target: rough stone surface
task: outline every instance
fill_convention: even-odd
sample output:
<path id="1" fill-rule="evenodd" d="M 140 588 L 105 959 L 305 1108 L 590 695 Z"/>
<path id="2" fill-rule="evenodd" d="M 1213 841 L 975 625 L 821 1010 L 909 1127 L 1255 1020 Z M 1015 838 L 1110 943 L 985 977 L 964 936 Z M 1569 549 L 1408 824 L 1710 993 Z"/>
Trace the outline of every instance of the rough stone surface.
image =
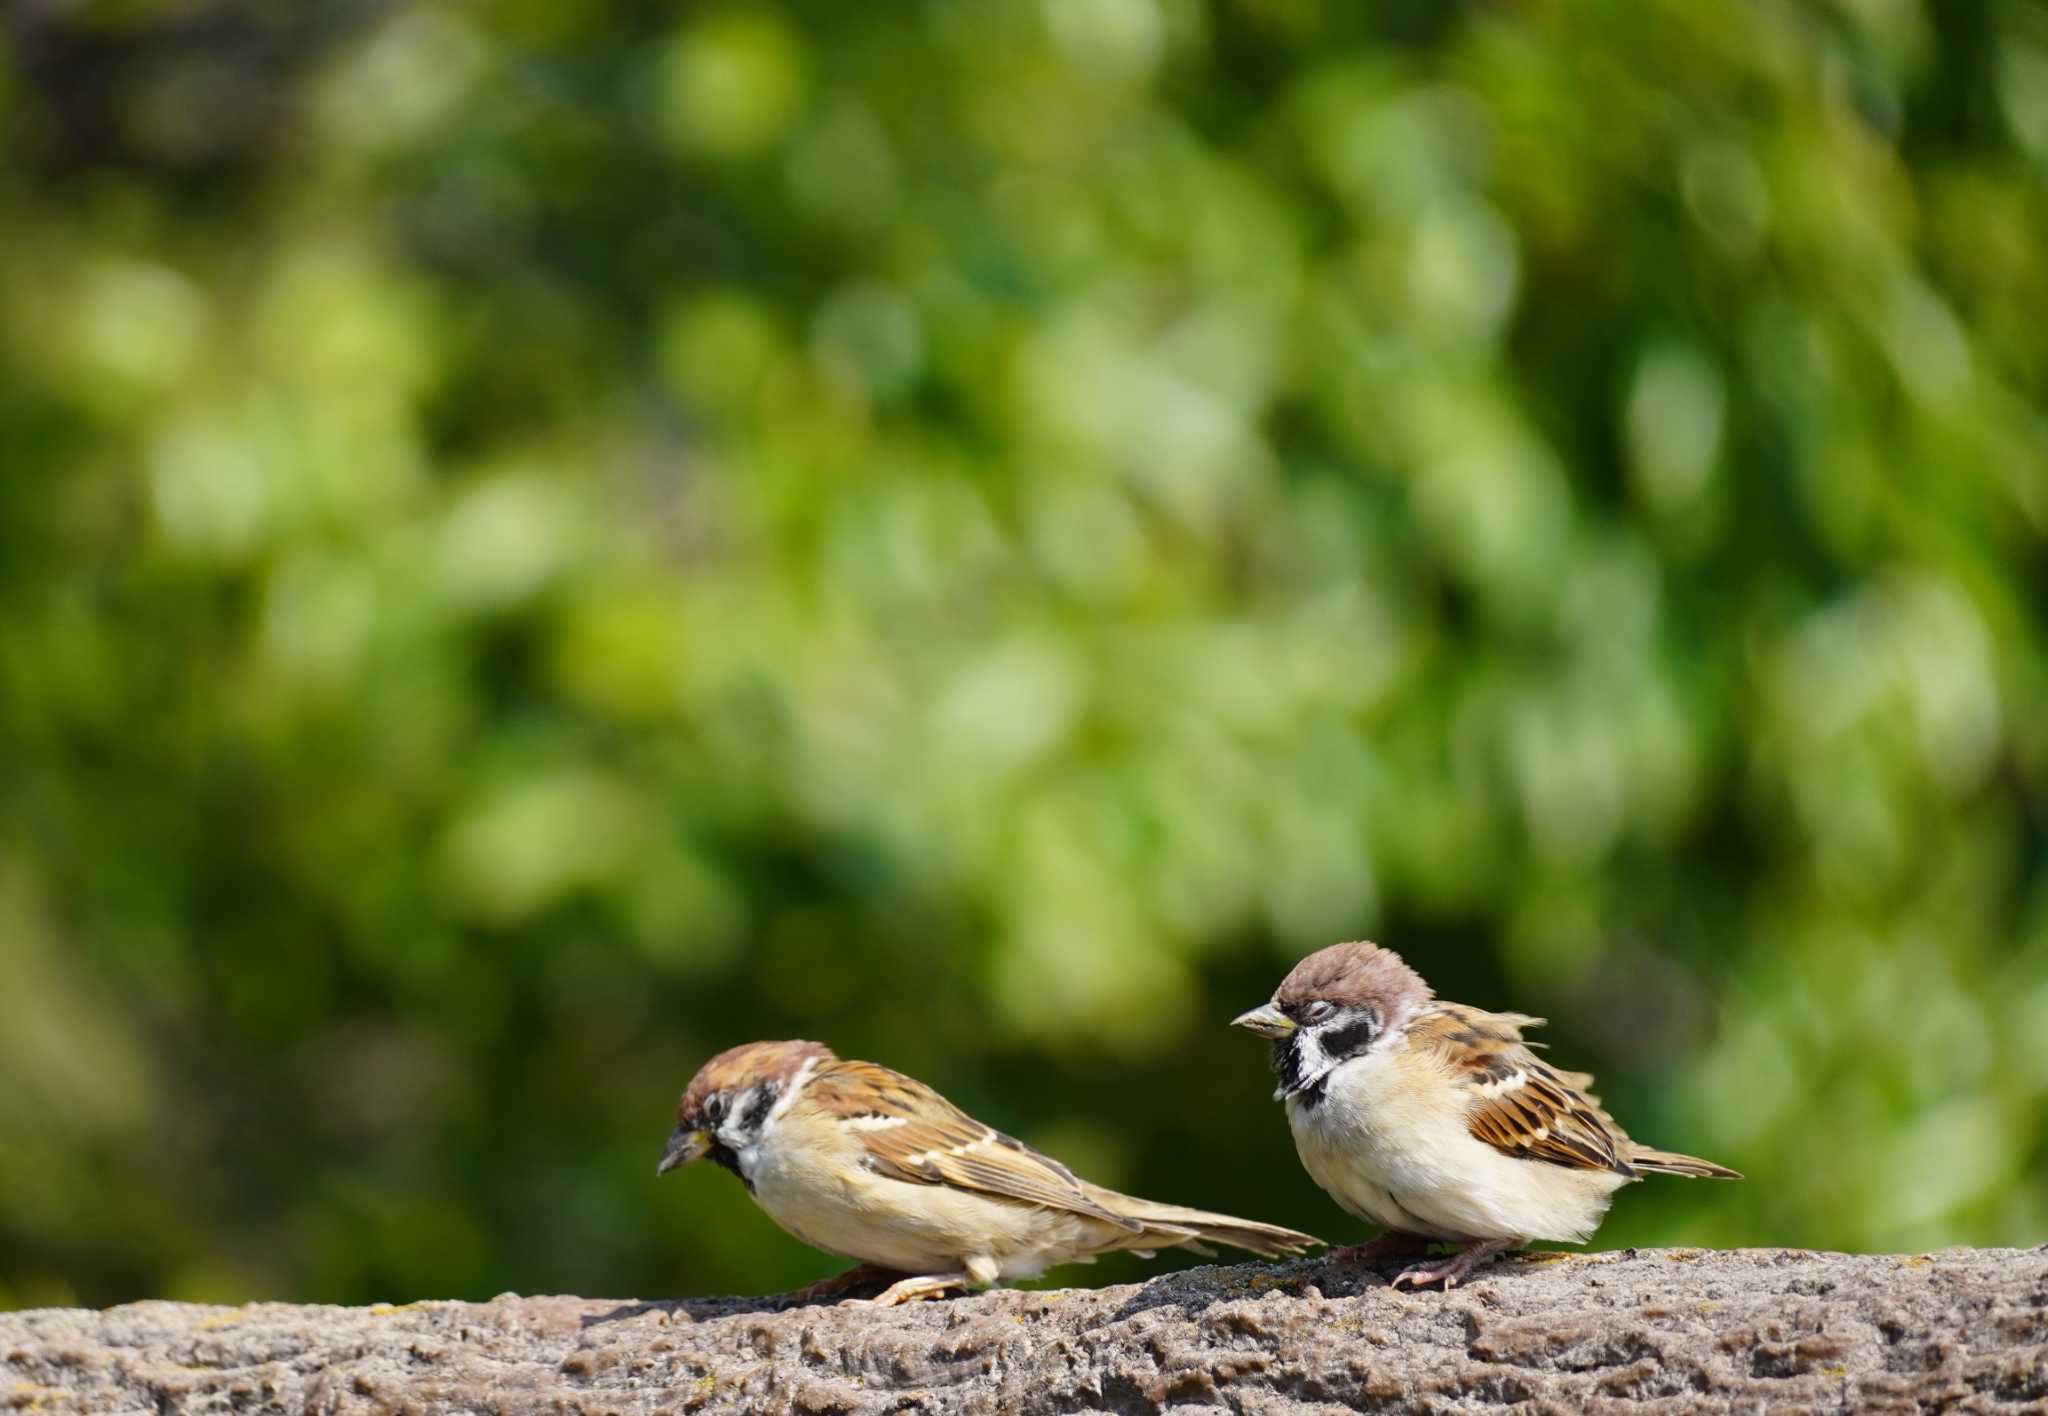
<path id="1" fill-rule="evenodd" d="M 1186 1270 L 1140 1285 L 1090 1290 L 1007 1291 L 892 1310 L 783 1306 L 778 1299 L 631 1302 L 505 1296 L 487 1303 L 432 1302 L 353 1309 L 262 1304 L 226 1309 L 150 1301 L 100 1312 L 53 1310 L 0 1315 L 0 1411 L 289 1412 L 1152 1412 L 1169 1406 L 1251 1413 L 1356 1410 L 1477 1410 L 1511 1405 L 1536 1410 L 2048 1410 L 2048 1248 L 1879 1257 L 1771 1250 L 1518 1255 L 1449 1294 L 1394 1292 L 1381 1271 L 1327 1260 Z"/>

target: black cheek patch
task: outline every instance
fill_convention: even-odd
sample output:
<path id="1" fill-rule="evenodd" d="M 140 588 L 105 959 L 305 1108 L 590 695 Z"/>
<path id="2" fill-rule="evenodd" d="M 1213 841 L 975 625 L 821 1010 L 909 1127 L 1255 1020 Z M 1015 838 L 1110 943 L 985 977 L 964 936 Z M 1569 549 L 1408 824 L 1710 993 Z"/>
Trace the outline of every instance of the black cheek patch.
<path id="1" fill-rule="evenodd" d="M 1334 1061 L 1344 1060 L 1361 1054 L 1368 1048 L 1379 1031 L 1377 1020 L 1367 1016 L 1324 1034 L 1320 1041 L 1325 1055 Z"/>
<path id="2" fill-rule="evenodd" d="M 1304 1034 L 1298 1033 L 1274 1041 L 1272 1048 L 1273 1067 L 1279 1078 L 1281 1091 L 1311 1108 L 1321 1102 L 1328 1075 L 1327 1071 L 1312 1080 L 1308 1074 L 1309 1058 L 1305 1055 Z"/>
<path id="3" fill-rule="evenodd" d="M 750 1136 L 758 1135 L 777 1099 L 780 1088 L 772 1085 L 763 1085 L 756 1088 L 751 1095 L 745 1110 L 739 1119 L 739 1125 L 743 1134 Z"/>

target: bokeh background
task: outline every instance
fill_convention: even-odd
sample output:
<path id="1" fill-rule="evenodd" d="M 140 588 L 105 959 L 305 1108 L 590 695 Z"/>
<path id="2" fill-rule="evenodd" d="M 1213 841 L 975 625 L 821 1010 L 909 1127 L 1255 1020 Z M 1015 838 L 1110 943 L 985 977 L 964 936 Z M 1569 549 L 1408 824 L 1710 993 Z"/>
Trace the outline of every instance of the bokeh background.
<path id="1" fill-rule="evenodd" d="M 1899 1248 L 2048 1238 L 2048 8 L 2028 0 L 961 0 L 762 3 L 11 0 L 0 17 L 0 1304 L 768 1291 L 834 1271 L 710 1169 L 654 1181 L 676 1093 L 710 1051 L 757 1036 L 811 1036 L 912 1072 L 1107 1184 L 1362 1238 L 1298 1170 L 1257 1041 L 1224 1027 L 1304 951 L 1353 936 L 1397 946 L 1448 996 L 1548 1015 L 1558 1060 L 1599 1071 L 1611 1108 L 1642 1137 L 1741 1167 L 1744 1184 L 1651 1183 L 1625 1195 L 1598 1242 Z M 1135 1259 L 1059 1278 L 1132 1277 Z"/>

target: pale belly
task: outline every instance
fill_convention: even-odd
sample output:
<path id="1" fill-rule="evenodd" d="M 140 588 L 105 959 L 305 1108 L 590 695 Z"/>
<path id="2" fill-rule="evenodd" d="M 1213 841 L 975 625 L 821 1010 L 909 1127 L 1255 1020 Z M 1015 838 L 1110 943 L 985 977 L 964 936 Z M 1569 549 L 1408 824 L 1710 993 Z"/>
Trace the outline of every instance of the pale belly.
<path id="1" fill-rule="evenodd" d="M 1471 1136 L 1459 1114 L 1440 1099 L 1417 1096 L 1412 1088 L 1390 1087 L 1388 1057 L 1377 1054 L 1345 1063 L 1332 1077 L 1320 1103 L 1310 1107 L 1291 1097 L 1286 1107 L 1300 1158 L 1310 1174 L 1346 1211 L 1371 1223 L 1443 1240 L 1538 1239 L 1578 1242 L 1592 1235 L 1624 1177 L 1611 1172 L 1578 1170 L 1508 1156 Z"/>
<path id="2" fill-rule="evenodd" d="M 752 1181 L 756 1202 L 786 1231 L 816 1248 L 901 1272 L 917 1274 L 969 1273 L 980 1283 L 1035 1277 L 1052 1265 L 1088 1259 L 1103 1245 L 1098 1224 L 1081 1217 L 933 1185 L 918 1185 L 881 1177 L 853 1165 L 822 1167 L 811 1154 L 764 1144 L 741 1159 Z"/>

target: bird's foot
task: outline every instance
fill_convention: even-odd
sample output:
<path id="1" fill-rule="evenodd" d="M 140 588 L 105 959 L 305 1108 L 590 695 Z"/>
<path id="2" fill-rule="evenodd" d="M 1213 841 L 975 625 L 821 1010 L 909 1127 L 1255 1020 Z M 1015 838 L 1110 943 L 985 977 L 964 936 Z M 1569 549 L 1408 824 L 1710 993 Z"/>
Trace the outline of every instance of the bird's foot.
<path id="1" fill-rule="evenodd" d="M 1426 1253 L 1430 1242 L 1426 1237 L 1390 1228 L 1368 1242 L 1330 1249 L 1325 1256 L 1325 1261 L 1348 1264 L 1374 1264 L 1391 1259 L 1420 1257 Z"/>
<path id="2" fill-rule="evenodd" d="M 891 1307 L 906 1303 L 939 1297 L 953 1290 L 966 1290 L 970 1284 L 970 1276 L 964 1272 L 945 1274 L 915 1276 L 901 1279 L 873 1299 L 853 1299 L 839 1305 L 846 1307 Z"/>
<path id="3" fill-rule="evenodd" d="M 842 1273 L 820 1280 L 787 1295 L 784 1306 L 789 1307 L 805 1306 L 840 1297 L 855 1290 L 886 1285 L 903 1277 L 900 1272 L 864 1263 Z"/>
<path id="4" fill-rule="evenodd" d="M 1523 1240 L 1511 1238 L 1484 1241 L 1467 1245 L 1453 1255 L 1431 1262 L 1416 1264 L 1404 1270 L 1392 1280 L 1392 1287 L 1407 1285 L 1419 1288 L 1438 1282 L 1446 1292 L 1454 1287 L 1477 1267 L 1498 1255 L 1519 1245 Z"/>

